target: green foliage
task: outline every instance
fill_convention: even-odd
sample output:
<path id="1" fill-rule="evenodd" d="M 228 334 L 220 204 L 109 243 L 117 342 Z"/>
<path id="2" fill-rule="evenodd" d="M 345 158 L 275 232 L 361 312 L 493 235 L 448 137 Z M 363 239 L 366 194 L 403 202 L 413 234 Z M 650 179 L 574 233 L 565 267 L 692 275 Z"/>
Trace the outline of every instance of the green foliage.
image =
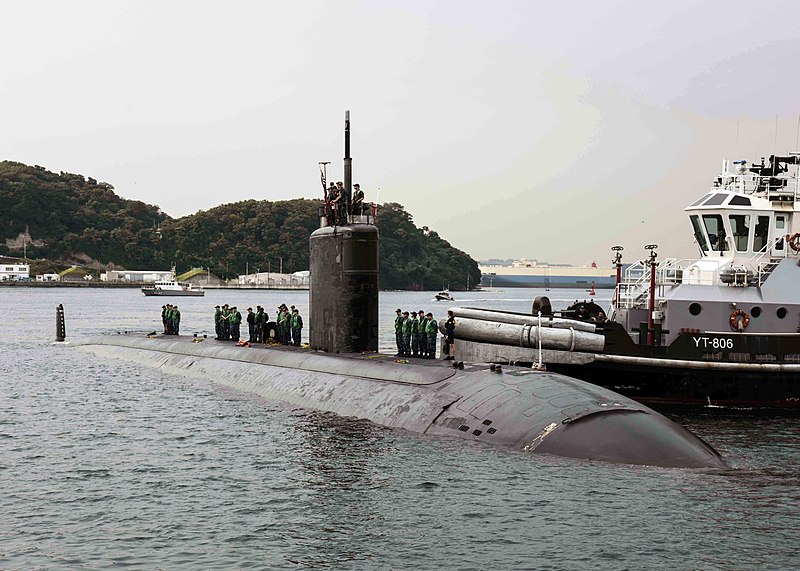
<path id="1" fill-rule="evenodd" d="M 18 238 L 28 227 L 30 239 L 26 241 L 29 257 L 71 262 L 91 258 L 102 264 L 111 264 L 132 269 L 168 269 L 174 263 L 182 270 L 200 266 L 223 278 L 230 278 L 247 271 L 266 270 L 290 272 L 309 269 L 308 241 L 310 234 L 319 227 L 318 210 L 322 201 L 302 199 L 274 202 L 250 200 L 223 205 L 178 219 L 171 219 L 156 206 L 117 197 L 111 185 L 78 175 L 66 173 L 55 174 L 42 168 L 6 161 L 0 164 L 0 252 L 21 255 Z M 481 281 L 477 263 L 465 253 L 454 248 L 434 232 L 423 231 L 415 226 L 411 215 L 400 204 L 388 203 L 380 207 L 377 222 L 381 239 L 381 287 L 385 289 L 464 289 L 468 282 L 473 287 Z"/>
<path id="2" fill-rule="evenodd" d="M 282 264 L 285 273 L 308 269 L 308 240 L 311 233 L 319 227 L 317 210 L 322 201 L 296 199 L 291 201 L 274 202 L 250 200 L 222 205 L 209 210 L 165 223 L 162 227 L 163 241 L 171 245 L 173 258 L 179 267 L 207 267 L 217 276 L 228 278 L 244 273 L 248 268 L 252 273 L 257 270 L 278 272 Z"/>
<path id="3" fill-rule="evenodd" d="M 154 229 L 167 218 L 158 207 L 120 198 L 115 194 L 111 185 L 78 175 L 67 173 L 56 174 L 37 166 L 32 167 L 16 162 L 0 161 L 0 203 L 4 205 L 0 212 L 0 243 L 16 239 L 28 228 L 32 241 L 27 243 L 27 256 L 69 260 L 76 254 L 84 254 L 96 260 L 132 267 L 152 266 L 157 263 L 158 239 Z"/>
<path id="4" fill-rule="evenodd" d="M 421 229 L 414 225 L 412 215 L 404 210 L 402 205 L 395 203 L 386 203 L 379 208 L 376 224 L 380 234 L 380 279 L 382 289 L 402 289 L 435 290 L 447 287 L 454 290 L 462 290 L 479 284 L 481 275 L 476 261 L 465 253 L 453 247 L 435 232 Z"/>

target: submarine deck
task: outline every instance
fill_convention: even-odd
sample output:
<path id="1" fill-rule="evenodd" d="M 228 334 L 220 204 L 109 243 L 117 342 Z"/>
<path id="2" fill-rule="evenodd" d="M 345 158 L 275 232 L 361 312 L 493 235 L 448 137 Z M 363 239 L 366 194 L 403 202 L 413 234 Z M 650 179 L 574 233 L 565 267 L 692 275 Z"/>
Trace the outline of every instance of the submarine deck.
<path id="1" fill-rule="evenodd" d="M 348 353 L 330 353 L 311 349 L 307 347 L 286 346 L 278 344 L 254 344 L 241 346 L 229 341 L 183 335 L 150 335 L 126 332 L 111 336 L 91 339 L 92 344 L 118 345 L 121 337 L 126 340 L 125 344 L 133 348 L 145 348 L 152 351 L 162 351 L 166 353 L 175 353 L 175 344 L 180 343 L 182 348 L 179 353 L 192 354 L 187 342 L 204 346 L 203 356 L 213 356 L 208 353 L 209 346 L 225 352 L 224 359 L 252 362 L 279 367 L 300 369 L 416 385 L 432 385 L 453 377 L 457 371 L 492 371 L 489 363 L 462 363 L 458 370 L 454 365 L 455 361 L 447 361 L 440 358 L 430 359 L 399 357 L 378 352 Z M 530 369 L 514 370 L 507 367 L 503 373 L 523 375 L 540 372 Z M 137 340 L 146 342 L 146 346 L 137 342 Z M 241 351 L 240 358 L 235 355 Z"/>
<path id="2" fill-rule="evenodd" d="M 516 367 L 502 367 L 501 372 L 484 363 L 464 363 L 431 359 L 405 359 L 379 353 L 324 353 L 305 348 L 274 345 L 238 346 L 230 342 L 204 338 L 126 333 L 84 339 L 75 344 L 100 356 L 114 357 L 158 368 L 168 373 L 204 378 L 228 387 L 303 408 L 320 410 L 425 434 L 451 436 L 524 451 L 546 452 L 566 456 L 627 463 L 690 467 L 720 467 L 725 465 L 713 449 L 686 430 L 644 406 L 605 389 L 550 372 Z"/>

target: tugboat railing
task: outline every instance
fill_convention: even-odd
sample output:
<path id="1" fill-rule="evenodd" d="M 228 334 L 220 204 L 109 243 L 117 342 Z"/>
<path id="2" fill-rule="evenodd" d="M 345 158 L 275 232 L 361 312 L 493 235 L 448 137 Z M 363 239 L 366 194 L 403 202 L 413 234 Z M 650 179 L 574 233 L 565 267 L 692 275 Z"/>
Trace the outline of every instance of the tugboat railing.
<path id="1" fill-rule="evenodd" d="M 626 269 L 625 280 L 618 285 L 616 294 L 617 307 L 627 309 L 646 306 L 648 302 L 650 287 L 650 269 L 649 262 L 639 261 L 633 263 Z M 657 298 L 662 296 L 664 287 L 682 284 L 684 271 L 693 260 L 667 258 L 660 261 L 656 269 L 656 276 Z"/>

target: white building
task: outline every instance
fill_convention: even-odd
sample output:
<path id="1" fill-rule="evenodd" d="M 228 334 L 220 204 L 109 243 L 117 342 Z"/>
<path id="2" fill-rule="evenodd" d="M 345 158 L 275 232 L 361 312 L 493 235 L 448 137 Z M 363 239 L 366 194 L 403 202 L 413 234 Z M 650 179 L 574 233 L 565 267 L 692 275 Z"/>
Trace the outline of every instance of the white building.
<path id="1" fill-rule="evenodd" d="M 4 258 L 6 259 L 0 259 L 0 281 L 13 281 L 22 279 L 24 280 L 28 280 L 30 276 L 30 266 L 17 260 Z"/>
<path id="2" fill-rule="evenodd" d="M 160 280 L 172 280 L 171 271 L 145 271 L 119 270 L 117 271 L 108 271 L 100 275 L 101 281 L 114 282 L 143 283 L 153 283 Z"/>
<path id="3" fill-rule="evenodd" d="M 36 275 L 36 281 L 41 282 L 55 282 L 60 281 L 60 275 L 56 273 L 50 273 L 48 274 L 44 274 Z"/>
<path id="4" fill-rule="evenodd" d="M 245 286 L 286 289 L 308 289 L 310 272 L 308 270 L 295 272 L 291 274 L 267 272 L 256 273 L 238 276 L 238 285 Z"/>

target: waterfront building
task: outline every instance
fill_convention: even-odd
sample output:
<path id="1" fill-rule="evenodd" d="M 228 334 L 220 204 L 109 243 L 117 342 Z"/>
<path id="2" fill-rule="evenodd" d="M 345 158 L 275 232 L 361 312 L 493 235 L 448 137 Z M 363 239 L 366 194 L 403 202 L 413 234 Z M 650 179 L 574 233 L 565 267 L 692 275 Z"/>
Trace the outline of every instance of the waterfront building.
<path id="1" fill-rule="evenodd" d="M 310 272 L 306 270 L 295 272 L 290 274 L 270 272 L 263 272 L 241 275 L 238 278 L 237 282 L 240 287 L 257 287 L 281 289 L 308 289 L 310 282 Z"/>
<path id="2" fill-rule="evenodd" d="M 28 280 L 30 276 L 30 265 L 20 259 L 14 258 L 0 257 L 0 281 L 5 281 Z"/>
<path id="3" fill-rule="evenodd" d="M 104 282 L 111 282 L 146 283 L 153 283 L 157 281 L 170 279 L 172 273 L 168 270 L 164 271 L 160 270 L 115 270 L 108 271 L 100 275 L 100 280 Z"/>

